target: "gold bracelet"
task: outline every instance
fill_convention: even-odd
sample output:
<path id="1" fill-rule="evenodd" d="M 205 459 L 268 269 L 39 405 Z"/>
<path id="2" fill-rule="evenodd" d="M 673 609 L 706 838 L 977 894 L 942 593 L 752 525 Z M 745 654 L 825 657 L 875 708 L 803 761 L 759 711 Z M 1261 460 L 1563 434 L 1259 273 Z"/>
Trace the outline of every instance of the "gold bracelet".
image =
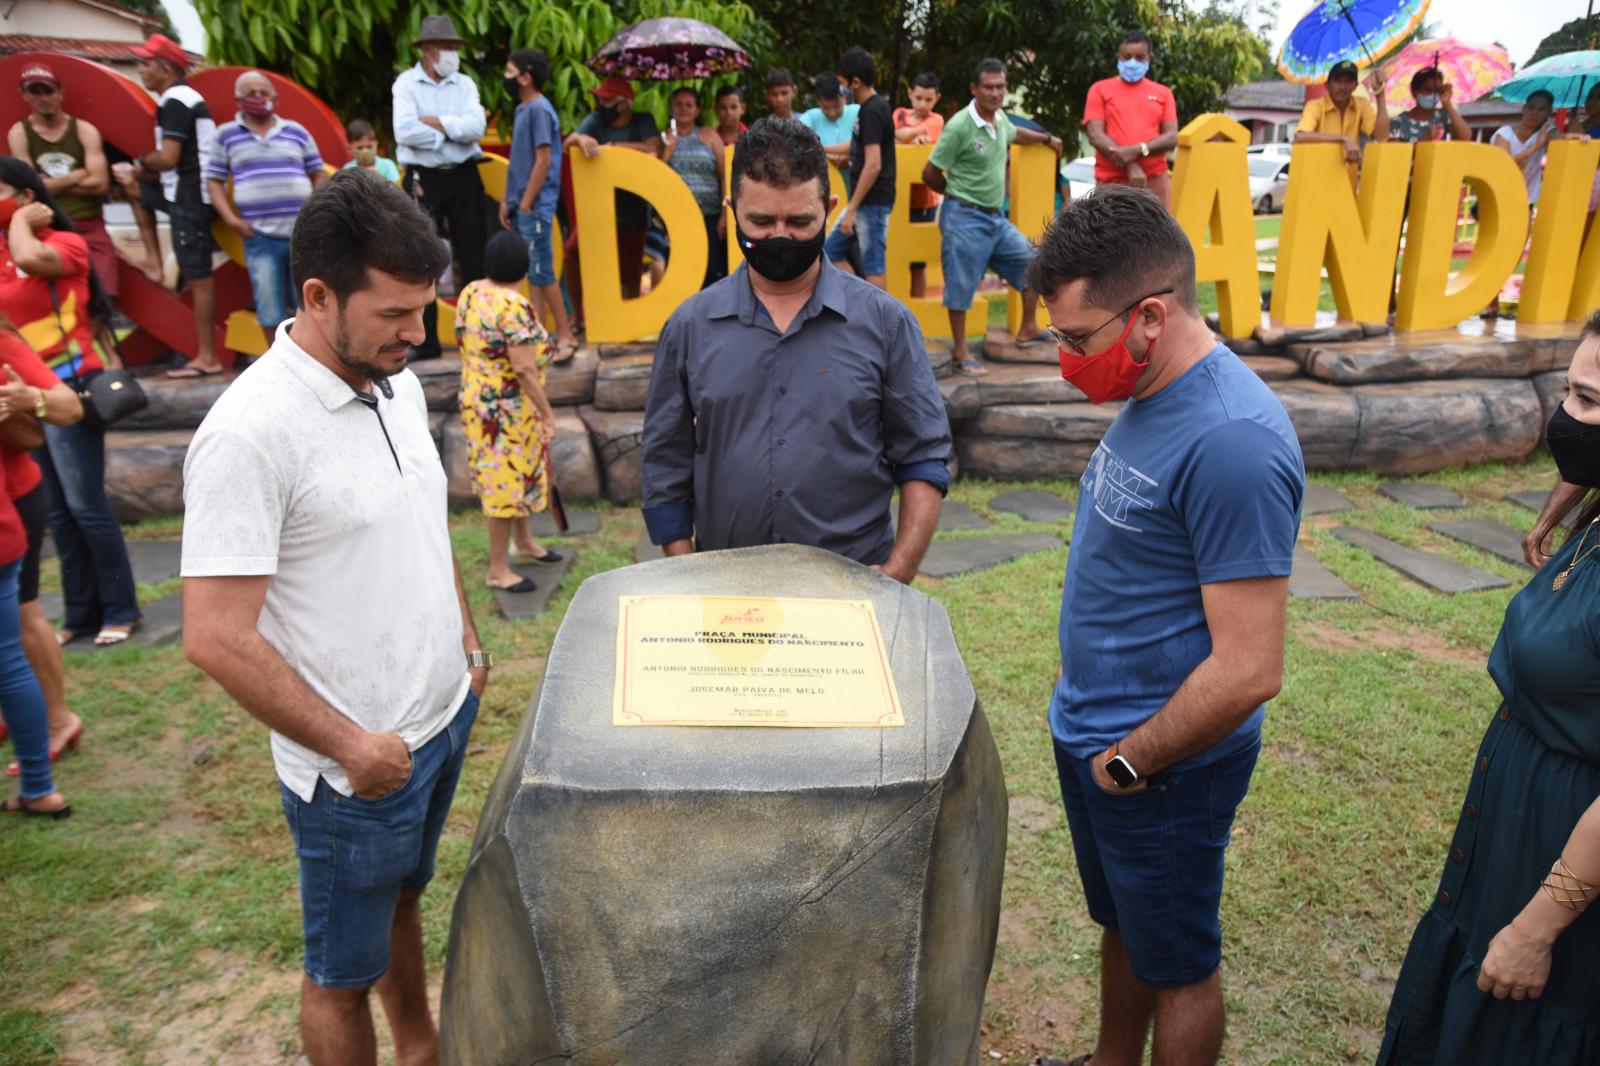
<path id="1" fill-rule="evenodd" d="M 1541 888 L 1556 902 L 1576 912 L 1582 912 L 1600 893 L 1600 885 L 1590 884 L 1573 875 L 1562 858 L 1558 857 L 1546 879 L 1541 882 Z"/>

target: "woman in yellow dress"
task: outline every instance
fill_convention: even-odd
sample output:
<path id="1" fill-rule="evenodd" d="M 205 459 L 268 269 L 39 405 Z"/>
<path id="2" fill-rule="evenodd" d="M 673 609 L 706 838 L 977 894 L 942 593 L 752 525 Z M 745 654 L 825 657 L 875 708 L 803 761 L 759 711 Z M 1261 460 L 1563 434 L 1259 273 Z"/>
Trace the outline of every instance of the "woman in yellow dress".
<path id="1" fill-rule="evenodd" d="M 457 297 L 455 334 L 462 361 L 459 408 L 466 435 L 473 483 L 487 519 L 489 539 L 488 586 L 514 592 L 532 592 L 536 584 L 510 569 L 509 545 L 514 534 L 520 551 L 518 561 L 551 566 L 562 559 L 533 540 L 526 518 L 548 507 L 551 487 L 548 448 L 554 434 L 554 415 L 543 387 L 545 370 L 554 351 L 528 300 L 515 288 L 528 271 L 528 246 L 516 232 L 502 230 L 489 241 L 485 251 L 486 278 L 469 283 Z"/>

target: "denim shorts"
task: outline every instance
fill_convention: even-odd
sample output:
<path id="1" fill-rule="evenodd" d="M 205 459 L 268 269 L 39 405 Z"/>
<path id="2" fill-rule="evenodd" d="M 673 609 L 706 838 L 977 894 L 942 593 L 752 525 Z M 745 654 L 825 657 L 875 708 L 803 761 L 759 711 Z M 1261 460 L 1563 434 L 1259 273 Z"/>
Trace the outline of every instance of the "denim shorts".
<path id="1" fill-rule="evenodd" d="M 1220 905 L 1225 854 L 1236 809 L 1245 796 L 1259 751 L 1258 741 L 1208 764 L 1189 766 L 1153 775 L 1147 788 L 1124 794 L 1107 793 L 1094 779 L 1090 760 L 1080 759 L 1056 745 L 1055 756 L 1076 862 L 1092 920 L 1122 937 L 1135 977 L 1156 990 L 1183 987 L 1205 981 L 1217 968 L 1221 955 Z"/>
<path id="2" fill-rule="evenodd" d="M 864 276 L 876 276 L 886 274 L 886 256 L 887 232 L 892 205 L 862 205 L 857 211 L 855 240 L 859 248 Z M 839 263 L 848 260 L 851 238 L 842 233 L 836 221 L 825 242 L 824 253 L 830 262 Z"/>
<path id="3" fill-rule="evenodd" d="M 291 280 L 290 257 L 290 240 L 256 233 L 244 240 L 246 267 L 251 283 L 257 320 L 270 342 L 274 331 L 298 306 L 298 295 Z"/>
<path id="4" fill-rule="evenodd" d="M 305 948 L 304 969 L 310 981 L 323 988 L 366 988 L 377 982 L 387 970 L 394 912 L 403 890 L 420 890 L 432 879 L 436 847 L 450 809 L 479 702 L 470 690 L 457 715 L 444 730 L 412 753 L 412 774 L 398 790 L 374 801 L 338 794 L 320 777 L 310 804 L 280 783 L 282 804 L 299 860 Z"/>
<path id="5" fill-rule="evenodd" d="M 991 269 L 1015 289 L 1022 291 L 1027 269 L 1033 258 L 1033 247 L 1006 215 L 988 213 L 947 196 L 940 206 L 941 264 L 944 276 L 943 307 L 962 311 L 970 307 L 983 274 Z"/>
<path id="6" fill-rule="evenodd" d="M 552 233 L 553 229 L 552 219 L 532 213 L 517 212 L 514 216 L 514 226 L 519 235 L 527 242 L 529 249 L 528 281 L 531 286 L 543 286 L 556 284 L 553 262 Z"/>

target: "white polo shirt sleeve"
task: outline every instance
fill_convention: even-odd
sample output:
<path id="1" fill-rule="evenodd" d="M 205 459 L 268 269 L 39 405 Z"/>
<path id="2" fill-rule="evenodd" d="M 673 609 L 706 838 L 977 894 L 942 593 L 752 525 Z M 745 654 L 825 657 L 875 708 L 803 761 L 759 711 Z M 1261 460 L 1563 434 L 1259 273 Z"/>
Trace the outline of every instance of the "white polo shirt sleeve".
<path id="1" fill-rule="evenodd" d="M 184 463 L 184 490 L 185 510 L 182 540 L 181 576 L 189 577 L 275 575 L 278 570 L 280 538 L 289 501 L 278 466 L 257 444 L 230 430 L 203 427 L 192 442 Z"/>

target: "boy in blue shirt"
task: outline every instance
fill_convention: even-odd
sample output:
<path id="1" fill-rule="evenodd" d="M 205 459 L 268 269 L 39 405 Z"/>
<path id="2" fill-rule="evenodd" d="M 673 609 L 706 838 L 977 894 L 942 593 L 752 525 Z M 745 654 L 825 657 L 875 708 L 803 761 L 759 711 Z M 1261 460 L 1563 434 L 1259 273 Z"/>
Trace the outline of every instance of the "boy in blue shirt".
<path id="1" fill-rule="evenodd" d="M 1197 310 L 1194 251 L 1181 228 L 1153 193 L 1112 184 L 1071 202 L 1046 230 L 1026 280 L 1049 311 L 1064 376 L 1095 402 L 1127 401 L 1101 441 L 1082 477 L 1060 615 L 1061 672 L 1048 711 L 1062 793 L 1089 914 L 1102 928 L 1100 1037 L 1089 1062 L 1141 1062 L 1152 1021 L 1157 1061 L 1168 1061 L 1174 1043 L 1186 1048 L 1185 1063 L 1216 1063 L 1223 1037 L 1224 1005 L 1218 974 L 1224 849 L 1258 755 L 1265 704 L 1281 686 L 1288 581 L 1305 482 L 1301 449 L 1284 408 L 1264 383 L 1213 335 Z"/>
<path id="2" fill-rule="evenodd" d="M 529 246 L 529 296 L 536 313 L 553 328 L 555 350 L 552 362 L 564 362 L 572 358 L 580 346 L 570 326 L 563 296 L 553 269 L 553 218 L 560 195 L 562 155 L 560 125 L 557 113 L 540 88 L 549 77 L 550 61 L 542 49 L 524 48 L 511 52 L 504 73 L 507 91 L 521 100 L 514 115 L 506 194 L 500 210 L 500 222 L 506 228 L 515 228 Z"/>

